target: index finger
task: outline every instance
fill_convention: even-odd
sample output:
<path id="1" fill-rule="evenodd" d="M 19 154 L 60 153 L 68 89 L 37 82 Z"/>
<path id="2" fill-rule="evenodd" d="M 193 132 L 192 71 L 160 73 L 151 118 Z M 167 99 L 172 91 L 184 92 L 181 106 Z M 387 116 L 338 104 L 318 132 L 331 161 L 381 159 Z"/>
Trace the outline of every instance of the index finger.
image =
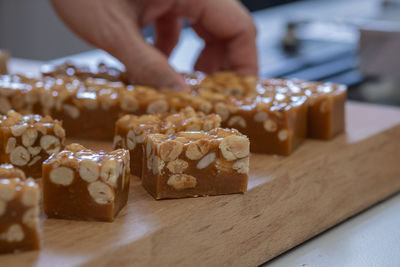
<path id="1" fill-rule="evenodd" d="M 193 25 L 197 25 L 206 30 L 210 37 L 226 42 L 227 46 L 227 50 L 225 54 L 226 58 L 232 69 L 246 75 L 258 75 L 258 60 L 256 44 L 256 40 L 257 32 L 251 16 L 245 8 L 236 0 L 206 0 L 202 1 L 192 0 L 181 1 L 179 6 L 181 14 L 189 20 Z"/>

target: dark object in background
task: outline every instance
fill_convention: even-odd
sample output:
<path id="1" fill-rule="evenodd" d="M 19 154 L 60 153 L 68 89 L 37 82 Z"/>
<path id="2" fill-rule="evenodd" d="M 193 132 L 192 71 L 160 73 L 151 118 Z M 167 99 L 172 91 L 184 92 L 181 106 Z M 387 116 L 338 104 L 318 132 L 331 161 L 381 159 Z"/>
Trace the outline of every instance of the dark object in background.
<path id="1" fill-rule="evenodd" d="M 9 73 L 8 72 L 8 68 L 7 67 L 8 61 L 10 57 L 10 55 L 7 51 L 3 50 L 0 50 L 0 75 Z"/>
<path id="2" fill-rule="evenodd" d="M 256 11 L 258 10 L 283 4 L 292 3 L 290 2 L 300 1 L 298 0 L 241 0 L 242 3 L 251 11 Z"/>
<path id="3" fill-rule="evenodd" d="M 284 36 L 282 40 L 282 47 L 285 52 L 290 55 L 294 54 L 298 51 L 299 45 L 299 41 L 295 33 L 296 23 L 290 22 L 287 24 L 287 28 Z"/>

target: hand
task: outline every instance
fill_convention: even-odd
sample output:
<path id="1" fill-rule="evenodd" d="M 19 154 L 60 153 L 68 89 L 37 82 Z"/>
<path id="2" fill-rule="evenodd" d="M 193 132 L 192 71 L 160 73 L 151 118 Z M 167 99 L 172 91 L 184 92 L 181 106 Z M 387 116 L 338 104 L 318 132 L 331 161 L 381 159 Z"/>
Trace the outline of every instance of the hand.
<path id="1" fill-rule="evenodd" d="M 67 25 L 81 37 L 93 45 L 103 49 L 117 58 L 125 65 L 129 76 L 132 82 L 151 85 L 157 87 L 171 87 L 177 89 L 184 89 L 185 85 L 182 76 L 175 72 L 168 62 L 168 57 L 177 43 L 179 39 L 183 19 L 187 19 L 194 30 L 205 42 L 205 47 L 199 56 L 195 65 L 195 69 L 209 73 L 221 70 L 233 70 L 245 75 L 258 75 L 257 52 L 255 42 L 256 30 L 251 17 L 245 9 L 237 0 L 67 0 L 52 0 L 53 5 L 57 12 Z M 141 29 L 151 23 L 155 25 L 155 41 L 154 46 L 146 42 L 141 33 Z"/>

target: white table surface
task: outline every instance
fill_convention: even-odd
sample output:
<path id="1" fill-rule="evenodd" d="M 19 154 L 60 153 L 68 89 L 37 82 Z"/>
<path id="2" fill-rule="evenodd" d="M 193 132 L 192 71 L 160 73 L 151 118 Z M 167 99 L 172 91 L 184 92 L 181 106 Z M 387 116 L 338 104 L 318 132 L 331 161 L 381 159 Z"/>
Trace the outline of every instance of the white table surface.
<path id="1" fill-rule="evenodd" d="M 347 267 L 360 266 L 367 267 L 380 266 L 378 267 L 391 266 L 396 267 L 400 266 L 400 195 L 398 194 L 393 197 L 378 204 L 302 244 L 285 253 L 264 265 L 266 267 L 306 266 L 309 267 L 314 266 L 323 267 L 334 266 Z"/>
<path id="2" fill-rule="evenodd" d="M 283 254 L 264 265 L 269 267 L 298 266 L 313 266 L 324 267 L 339 266 L 344 267 L 349 266 L 400 266 L 400 195 L 397 194 L 321 234 Z M 276 8 L 272 11 L 263 12 L 262 16 L 256 13 L 255 18 L 259 31 L 259 40 L 280 33 L 285 17 L 298 16 L 328 17 L 326 10 L 330 10 L 329 14 L 341 14 L 345 16 L 350 16 L 356 12 L 371 14 L 375 13 L 376 1 L 362 0 L 347 1 L 343 0 L 333 1 L 320 1 L 293 4 Z M 189 71 L 202 44 L 191 31 L 187 31 L 175 50 L 171 58 L 171 64 L 180 71 Z M 100 60 L 113 64 L 120 64 L 104 52 L 98 50 L 68 57 L 79 63 L 93 63 Z M 30 72 L 34 74 L 38 73 L 38 62 L 13 59 L 10 68 L 12 72 Z M 265 32 L 266 25 L 269 25 L 269 33 Z M 319 8 L 325 12 L 318 12 Z M 289 8 L 295 6 L 299 8 Z"/>

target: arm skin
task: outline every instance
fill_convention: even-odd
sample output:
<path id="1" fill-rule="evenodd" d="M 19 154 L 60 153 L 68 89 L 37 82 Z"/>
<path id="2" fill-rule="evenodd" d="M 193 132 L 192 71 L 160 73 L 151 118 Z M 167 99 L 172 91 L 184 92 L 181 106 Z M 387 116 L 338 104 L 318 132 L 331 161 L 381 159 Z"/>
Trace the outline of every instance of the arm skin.
<path id="1" fill-rule="evenodd" d="M 221 70 L 232 70 L 245 75 L 257 75 L 258 71 L 257 53 L 255 41 L 257 33 L 251 17 L 245 8 L 236 0 L 67 0 L 51 0 L 56 11 L 65 23 L 77 34 L 89 43 L 106 51 L 120 60 L 126 67 L 129 77 L 133 82 L 150 85 L 157 87 L 171 87 L 179 90 L 186 88 L 183 79 L 168 63 L 168 57 L 177 43 L 179 39 L 183 19 L 188 20 L 194 30 L 205 41 L 205 45 L 196 62 L 195 69 L 209 73 Z M 155 28 L 155 44 L 151 45 L 145 41 L 141 33 L 142 28 L 153 23 Z"/>

